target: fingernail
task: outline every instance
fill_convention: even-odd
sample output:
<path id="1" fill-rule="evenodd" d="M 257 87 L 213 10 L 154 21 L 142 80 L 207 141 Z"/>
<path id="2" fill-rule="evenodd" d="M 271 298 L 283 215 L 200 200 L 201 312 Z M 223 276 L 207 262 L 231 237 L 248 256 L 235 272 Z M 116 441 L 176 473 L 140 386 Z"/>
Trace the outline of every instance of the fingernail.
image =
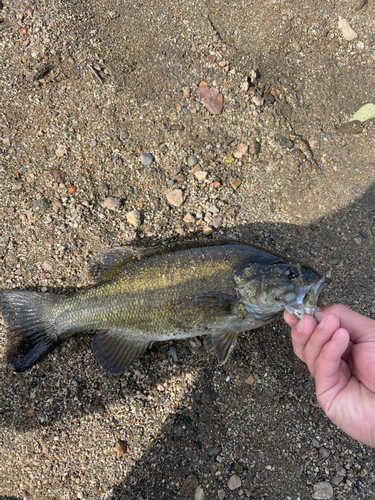
<path id="1" fill-rule="evenodd" d="M 326 318 L 323 318 L 321 322 L 318 324 L 318 328 L 320 329 L 324 327 Z"/>
<path id="2" fill-rule="evenodd" d="M 298 322 L 297 326 L 297 330 L 298 332 L 302 332 L 304 324 L 303 326 L 303 318 Z"/>

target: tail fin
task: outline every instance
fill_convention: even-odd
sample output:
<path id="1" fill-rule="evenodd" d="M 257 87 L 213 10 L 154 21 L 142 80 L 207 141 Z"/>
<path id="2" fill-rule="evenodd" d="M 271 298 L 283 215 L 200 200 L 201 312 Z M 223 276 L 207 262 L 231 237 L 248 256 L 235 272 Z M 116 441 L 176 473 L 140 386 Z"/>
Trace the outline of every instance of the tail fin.
<path id="1" fill-rule="evenodd" d="M 56 331 L 54 325 L 53 306 L 59 299 L 59 295 L 27 291 L 13 290 L 0 292 L 0 311 L 7 327 L 8 337 L 7 357 L 13 369 L 18 372 L 23 371 L 32 366 L 54 348 L 58 344 Z"/>

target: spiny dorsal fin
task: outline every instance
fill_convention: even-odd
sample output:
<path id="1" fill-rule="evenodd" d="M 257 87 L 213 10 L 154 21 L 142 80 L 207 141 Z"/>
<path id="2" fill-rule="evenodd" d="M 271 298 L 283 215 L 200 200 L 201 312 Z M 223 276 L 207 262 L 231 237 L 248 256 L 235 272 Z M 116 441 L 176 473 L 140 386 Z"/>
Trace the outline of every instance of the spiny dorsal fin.
<path id="1" fill-rule="evenodd" d="M 209 334 L 206 337 L 206 349 L 209 351 L 214 350 L 218 360 L 219 364 L 224 364 L 228 359 L 235 345 L 237 340 L 238 334 L 232 330 L 224 332 Z"/>
<path id="2" fill-rule="evenodd" d="M 93 338 L 91 344 L 92 349 L 103 370 L 109 374 L 120 374 L 127 370 L 145 350 L 149 347 L 152 342 L 142 341 L 135 341 L 125 338 L 126 332 L 109 330 L 105 330 L 97 333 Z"/>

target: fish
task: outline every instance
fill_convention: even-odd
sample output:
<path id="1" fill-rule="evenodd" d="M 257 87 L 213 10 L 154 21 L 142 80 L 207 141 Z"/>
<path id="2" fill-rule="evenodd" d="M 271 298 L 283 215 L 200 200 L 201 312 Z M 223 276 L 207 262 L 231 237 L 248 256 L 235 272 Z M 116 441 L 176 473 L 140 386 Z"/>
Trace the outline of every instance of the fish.
<path id="1" fill-rule="evenodd" d="M 191 242 L 174 246 L 139 249 L 131 247 L 115 247 L 103 253 L 88 268 L 94 281 L 92 285 L 69 295 L 15 289 L 0 291 L 0 308 L 7 331 L 7 358 L 14 371 L 21 372 L 33 366 L 64 341 L 76 334 L 84 332 L 95 332 L 91 342 L 92 351 L 105 373 L 116 375 L 123 373 L 155 342 L 205 336 L 207 351 L 214 351 L 220 365 L 227 361 L 236 343 L 239 334 L 262 326 L 276 319 L 285 309 L 299 318 L 306 314 L 314 314 L 321 292 L 330 281 L 309 268 L 262 248 L 241 241 L 224 240 L 208 242 Z"/>

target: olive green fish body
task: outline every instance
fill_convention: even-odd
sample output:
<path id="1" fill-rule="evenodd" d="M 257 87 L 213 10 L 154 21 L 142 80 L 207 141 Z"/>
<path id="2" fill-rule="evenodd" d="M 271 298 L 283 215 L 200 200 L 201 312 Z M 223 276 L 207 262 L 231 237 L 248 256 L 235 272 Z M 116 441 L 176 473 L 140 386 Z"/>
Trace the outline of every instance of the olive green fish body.
<path id="1" fill-rule="evenodd" d="M 221 364 L 226 361 L 236 341 L 238 333 L 266 324 L 286 308 L 307 310 L 309 306 L 301 305 L 301 300 L 307 300 L 308 294 L 314 308 L 323 283 L 313 271 L 285 261 L 282 257 L 244 243 L 227 241 L 209 245 L 196 244 L 168 251 L 160 250 L 144 252 L 139 259 L 119 249 L 104 257 L 104 265 L 99 268 L 99 280 L 97 285 L 67 297 L 23 291 L 0 292 L 0 309 L 8 327 L 9 337 L 8 356 L 14 368 L 20 371 L 32 365 L 56 345 L 76 333 L 94 330 L 98 332 L 92 340 L 92 348 L 104 370 L 109 373 L 121 373 L 130 366 L 152 342 L 206 335 L 206 346 L 215 351 Z"/>

